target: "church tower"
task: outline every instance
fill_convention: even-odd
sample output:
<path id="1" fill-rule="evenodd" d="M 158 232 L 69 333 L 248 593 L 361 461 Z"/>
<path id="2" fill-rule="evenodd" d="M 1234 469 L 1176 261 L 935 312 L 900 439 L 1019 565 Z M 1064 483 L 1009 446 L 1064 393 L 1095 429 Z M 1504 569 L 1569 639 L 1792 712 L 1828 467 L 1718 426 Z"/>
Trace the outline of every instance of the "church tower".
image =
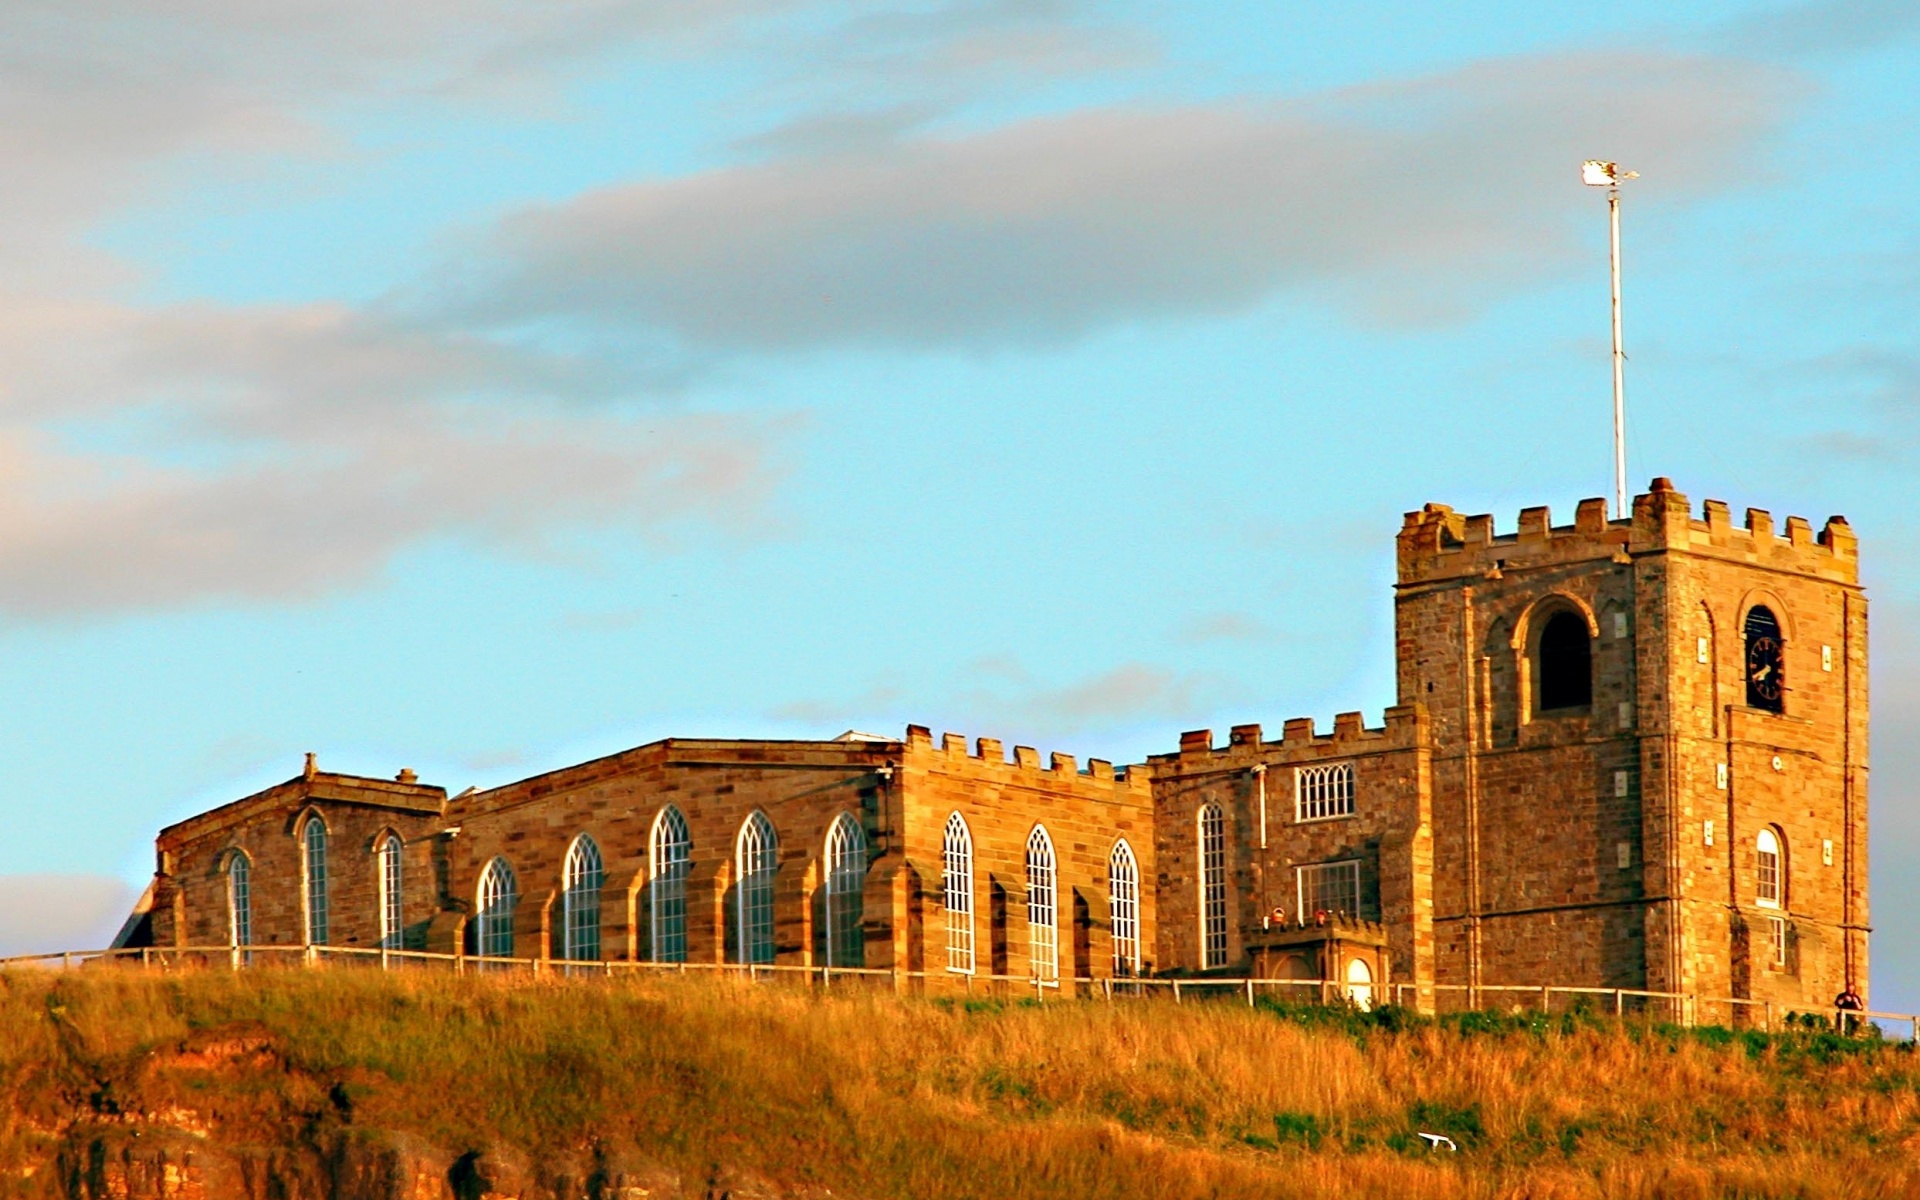
<path id="1" fill-rule="evenodd" d="M 1396 604 L 1398 703 L 1425 705 L 1432 719 L 1433 922 L 1436 981 L 1444 984 L 1559 983 L 1731 996 L 1781 1008 L 1828 1006 L 1845 987 L 1865 994 L 1867 975 L 1867 606 L 1858 581 L 1857 539 L 1843 518 L 1831 517 L 1817 535 L 1805 519 L 1790 516 L 1779 535 L 1768 512 L 1748 509 L 1744 527 L 1733 526 L 1726 503 L 1707 501 L 1699 517 L 1663 477 L 1634 501 L 1631 519 L 1609 519 L 1602 499 L 1582 501 L 1572 526 L 1554 526 L 1545 507 L 1522 510 L 1516 532 L 1496 535 L 1491 516 L 1463 516 L 1440 504 L 1408 514 L 1398 540 Z"/>

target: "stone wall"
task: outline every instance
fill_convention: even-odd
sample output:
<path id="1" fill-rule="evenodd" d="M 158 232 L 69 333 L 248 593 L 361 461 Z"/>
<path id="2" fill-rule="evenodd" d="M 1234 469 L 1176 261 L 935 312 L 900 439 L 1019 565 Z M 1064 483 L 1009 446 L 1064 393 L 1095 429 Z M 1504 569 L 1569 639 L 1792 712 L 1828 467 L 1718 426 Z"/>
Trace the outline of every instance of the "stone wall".
<path id="1" fill-rule="evenodd" d="M 1361 864 L 1362 918 L 1381 921 L 1389 930 L 1393 972 L 1405 979 L 1430 977 L 1432 953 L 1432 827 L 1429 803 L 1428 721 L 1421 706 L 1389 710 L 1384 729 L 1365 729 L 1359 713 L 1340 714 L 1330 735 L 1316 733 L 1311 718 L 1286 721 L 1281 741 L 1264 741 L 1260 725 L 1236 726 L 1225 746 L 1214 747 L 1209 730 L 1184 734 L 1179 753 L 1151 757 L 1159 865 L 1158 910 L 1161 967 L 1188 972 L 1201 970 L 1200 809 L 1219 804 L 1227 817 L 1226 855 L 1230 885 L 1226 973 L 1243 973 L 1251 967 L 1248 944 L 1277 906 L 1299 920 L 1295 872 L 1302 865 L 1357 859 Z M 1349 817 L 1303 821 L 1296 817 L 1295 771 L 1304 767 L 1350 762 L 1355 776 L 1354 814 Z M 1265 788 L 1263 831 L 1261 794 Z"/>
<path id="2" fill-rule="evenodd" d="M 905 803 L 908 861 L 924 900 L 914 960 L 935 973 L 948 968 L 942 850 L 947 821 L 956 812 L 965 820 L 973 840 L 975 975 L 1005 975 L 1023 982 L 1032 978 L 1027 849 L 1035 828 L 1044 827 L 1056 854 L 1058 975 L 1067 991 L 1073 978 L 1104 978 L 1114 974 L 1108 862 L 1118 843 L 1124 841 L 1136 859 L 1140 891 L 1140 945 L 1144 971 L 1155 968 L 1155 848 L 1153 796 L 1143 772 L 1116 772 L 1110 763 L 1095 759 L 1081 772 L 1071 756 L 1055 753 L 1044 768 L 1035 749 L 1016 746 L 1010 763 L 998 739 L 980 738 L 970 754 L 964 736 L 948 733 L 936 747 L 927 728 L 910 725 L 901 775 Z"/>
<path id="3" fill-rule="evenodd" d="M 390 831 L 403 837 L 403 921 L 416 945 L 424 945 L 426 924 L 439 906 L 434 880 L 434 839 L 446 793 L 438 787 L 314 771 L 162 830 L 156 841 L 158 865 L 152 914 L 153 942 L 164 945 L 220 946 L 230 942 L 227 864 L 237 852 L 248 856 L 253 943 L 257 945 L 299 945 L 306 941 L 303 834 L 308 820 L 319 817 L 327 826 L 329 944 L 377 948 L 380 939 L 379 886 L 375 847 Z"/>

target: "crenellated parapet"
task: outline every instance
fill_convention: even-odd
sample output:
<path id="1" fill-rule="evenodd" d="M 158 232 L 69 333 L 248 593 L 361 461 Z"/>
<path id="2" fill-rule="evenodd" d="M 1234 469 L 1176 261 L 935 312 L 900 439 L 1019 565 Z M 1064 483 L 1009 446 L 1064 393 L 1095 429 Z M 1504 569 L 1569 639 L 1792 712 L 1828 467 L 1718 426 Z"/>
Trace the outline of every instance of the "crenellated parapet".
<path id="1" fill-rule="evenodd" d="M 1147 768 L 1158 776 L 1253 764 L 1273 759 L 1291 762 L 1411 749 L 1427 744 L 1430 720 L 1423 706 L 1411 705 L 1386 709 L 1382 725 L 1368 728 L 1360 711 L 1336 713 L 1331 731 L 1319 731 L 1312 716 L 1285 720 L 1279 740 L 1267 740 L 1262 724 L 1233 725 L 1224 744 L 1216 746 L 1211 729 L 1182 732 L 1178 752 L 1149 756 Z"/>
<path id="2" fill-rule="evenodd" d="M 1634 502 L 1631 518 L 1610 519 L 1603 498 L 1581 500 L 1573 524 L 1554 526 L 1547 506 L 1521 509 L 1513 532 L 1499 533 L 1490 514 L 1462 515 L 1446 505 L 1431 503 L 1406 514 L 1397 541 L 1398 582 L 1402 586 L 1490 576 L 1514 570 L 1612 558 L 1624 563 L 1641 554 L 1679 552 L 1748 561 L 1850 583 L 1858 580 L 1857 538 L 1844 517 L 1830 516 L 1818 533 L 1804 517 L 1789 516 L 1779 529 L 1771 512 L 1747 508 L 1744 527 L 1734 527 L 1725 501 L 1707 500 L 1696 517 L 1685 495 L 1674 490 L 1669 480 L 1660 476 Z"/>
<path id="3" fill-rule="evenodd" d="M 1005 785 L 1024 785 L 1040 792 L 1057 792 L 1063 788 L 1076 792 L 1097 792 L 1103 795 L 1135 795 L 1139 804 L 1150 802 L 1150 787 L 1144 773 L 1115 767 L 1109 760 L 1090 759 L 1082 769 L 1073 755 L 1053 751 L 1043 765 L 1038 749 L 1015 745 L 1009 760 L 1003 740 L 986 737 L 975 738 L 970 749 L 967 736 L 949 731 L 936 743 L 928 726 L 908 725 L 906 733 L 904 766 Z"/>

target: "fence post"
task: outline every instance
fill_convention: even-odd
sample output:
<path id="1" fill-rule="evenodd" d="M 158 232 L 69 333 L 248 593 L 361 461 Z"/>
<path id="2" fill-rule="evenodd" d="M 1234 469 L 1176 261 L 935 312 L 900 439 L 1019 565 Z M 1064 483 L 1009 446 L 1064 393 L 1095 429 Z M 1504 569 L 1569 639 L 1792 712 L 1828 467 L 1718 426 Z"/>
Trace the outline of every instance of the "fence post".
<path id="1" fill-rule="evenodd" d="M 1770 1001 L 1766 1001 L 1764 1007 L 1764 1012 L 1765 1028 L 1767 1032 L 1771 1032 L 1774 1026 L 1773 1011 L 1773 1003 Z"/>
<path id="2" fill-rule="evenodd" d="M 141 947 L 141 961 L 143 970 L 147 970 L 151 969 L 150 947 Z"/>
<path id="3" fill-rule="evenodd" d="M 1254 988 L 1253 981 L 1250 977 L 1246 982 L 1245 987 L 1246 996 L 1249 1007 L 1254 1007 L 1255 1003 L 1254 996 Z"/>
<path id="4" fill-rule="evenodd" d="M 1178 1004 L 1181 998 L 1180 985 L 1180 981 L 1176 978 L 1172 983 L 1173 998 L 1175 1003 Z"/>
<path id="5" fill-rule="evenodd" d="M 1543 985 L 1541 991 L 1541 1005 L 1543 1014 L 1550 1014 L 1551 1010 L 1551 989 L 1550 985 Z"/>

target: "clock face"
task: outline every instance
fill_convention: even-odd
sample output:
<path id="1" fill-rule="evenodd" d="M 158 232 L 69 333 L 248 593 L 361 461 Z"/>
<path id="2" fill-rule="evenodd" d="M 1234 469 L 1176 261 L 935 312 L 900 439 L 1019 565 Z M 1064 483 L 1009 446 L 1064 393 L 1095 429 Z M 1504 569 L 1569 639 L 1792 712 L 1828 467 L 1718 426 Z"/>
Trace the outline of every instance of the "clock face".
<path id="1" fill-rule="evenodd" d="M 1783 691 L 1782 668 L 1782 648 L 1778 639 L 1768 636 L 1758 636 L 1749 641 L 1746 659 L 1747 682 L 1751 700 L 1757 699 L 1762 707 L 1777 709 Z"/>

